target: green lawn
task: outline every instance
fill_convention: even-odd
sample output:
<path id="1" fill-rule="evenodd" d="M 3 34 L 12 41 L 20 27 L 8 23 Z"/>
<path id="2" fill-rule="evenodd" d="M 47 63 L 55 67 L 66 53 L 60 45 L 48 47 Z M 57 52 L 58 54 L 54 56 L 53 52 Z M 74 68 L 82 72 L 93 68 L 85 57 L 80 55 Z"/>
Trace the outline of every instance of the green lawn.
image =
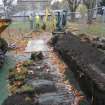
<path id="1" fill-rule="evenodd" d="M 105 23 L 94 23 L 90 25 L 86 24 L 73 23 L 69 25 L 71 26 L 69 27 L 76 28 L 78 29 L 77 33 L 84 33 L 88 35 L 92 35 L 101 36 L 105 36 Z"/>
<path id="2" fill-rule="evenodd" d="M 26 22 L 12 22 L 9 27 L 11 29 L 16 29 L 27 30 L 28 29 L 29 31 L 30 27 L 30 23 L 28 21 Z"/>
<path id="3" fill-rule="evenodd" d="M 84 33 L 88 35 L 94 35 L 101 36 L 105 36 L 105 23 L 95 23 L 90 25 L 86 24 L 76 23 L 70 23 L 69 26 L 73 28 L 77 28 L 78 29 L 78 33 Z M 24 22 L 20 21 L 22 22 L 12 22 L 10 26 L 8 27 L 11 29 L 17 29 L 25 32 L 26 30 L 26 32 L 30 30 L 30 22 L 28 21 L 26 22 L 22 21 Z"/>
<path id="4" fill-rule="evenodd" d="M 84 32 L 90 35 L 104 36 L 105 36 L 105 24 L 91 24 L 93 25 L 88 25 L 84 30 Z"/>

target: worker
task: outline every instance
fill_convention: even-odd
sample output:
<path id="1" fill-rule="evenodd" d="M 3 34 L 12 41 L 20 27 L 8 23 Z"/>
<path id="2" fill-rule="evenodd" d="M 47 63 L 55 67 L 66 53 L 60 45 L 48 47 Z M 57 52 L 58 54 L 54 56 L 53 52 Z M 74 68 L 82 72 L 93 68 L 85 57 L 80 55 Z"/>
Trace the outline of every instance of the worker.
<path id="1" fill-rule="evenodd" d="M 62 19 L 62 23 L 63 29 L 66 25 L 67 21 L 67 11 L 64 10 L 63 13 Z"/>
<path id="2" fill-rule="evenodd" d="M 37 15 L 35 17 L 35 24 L 37 31 L 40 27 L 40 17 L 41 16 Z"/>
<path id="3" fill-rule="evenodd" d="M 31 13 L 29 16 L 30 28 L 32 31 L 33 29 L 33 17 Z"/>
<path id="4" fill-rule="evenodd" d="M 58 30 L 60 31 L 61 29 L 61 13 L 59 11 L 56 19 L 57 19 L 56 25 L 57 29 Z"/>
<path id="5" fill-rule="evenodd" d="M 103 21 L 105 24 L 105 6 L 102 7 L 103 13 Z"/>

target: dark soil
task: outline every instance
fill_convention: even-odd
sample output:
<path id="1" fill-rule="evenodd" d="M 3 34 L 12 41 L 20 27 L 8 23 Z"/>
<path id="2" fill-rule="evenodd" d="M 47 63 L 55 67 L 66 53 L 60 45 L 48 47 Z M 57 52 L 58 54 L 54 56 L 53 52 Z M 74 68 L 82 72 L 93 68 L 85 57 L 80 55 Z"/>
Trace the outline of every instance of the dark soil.
<path id="1" fill-rule="evenodd" d="M 6 99 L 2 105 L 40 105 L 36 102 L 34 101 L 37 101 L 37 98 L 35 99 L 36 98 L 32 99 L 28 94 L 22 93 L 24 94 L 19 94 L 13 95 L 8 97 L 8 99 Z"/>
<path id="2" fill-rule="evenodd" d="M 58 51 L 60 55 L 61 55 L 63 59 L 69 66 L 72 70 L 74 72 L 75 76 L 80 84 L 81 87 L 87 95 L 87 96 L 92 97 L 92 96 L 94 97 L 94 101 L 93 104 L 96 105 L 105 105 L 105 73 L 105 55 L 104 53 L 100 51 L 96 48 L 92 46 L 92 43 L 90 43 L 87 41 L 83 41 L 78 37 L 72 34 L 72 33 L 68 33 L 64 35 L 55 36 L 52 40 L 52 43 L 56 51 Z"/>
<path id="3" fill-rule="evenodd" d="M 8 45 L 6 41 L 2 38 L 0 38 L 0 67 L 2 67 L 4 63 L 5 59 L 5 53 L 6 53 L 8 49 Z"/>

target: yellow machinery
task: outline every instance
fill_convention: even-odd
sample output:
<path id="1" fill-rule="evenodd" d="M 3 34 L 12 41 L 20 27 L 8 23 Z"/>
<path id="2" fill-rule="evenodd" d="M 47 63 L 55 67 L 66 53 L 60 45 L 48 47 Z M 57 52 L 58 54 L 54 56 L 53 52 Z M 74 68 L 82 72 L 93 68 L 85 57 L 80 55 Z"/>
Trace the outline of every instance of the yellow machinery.
<path id="1" fill-rule="evenodd" d="M 0 19 L 0 33 L 4 31 L 8 26 L 11 22 L 11 20 L 7 19 Z"/>
<path id="2" fill-rule="evenodd" d="M 52 32 L 56 29 L 56 17 L 53 13 L 52 10 L 47 7 L 46 8 L 45 15 L 45 19 L 44 19 L 46 27 L 46 28 Z"/>
<path id="3" fill-rule="evenodd" d="M 64 33 L 66 24 L 67 22 L 67 12 L 68 11 L 64 10 L 60 12 L 57 12 L 58 15 L 56 16 L 52 10 L 48 8 L 46 8 L 45 19 L 46 28 L 51 31 L 51 32 L 58 33 L 56 32 L 63 33 Z M 48 27 L 49 28 L 47 28 L 47 27 Z"/>
<path id="4" fill-rule="evenodd" d="M 50 24 L 51 28 L 52 33 L 56 28 L 56 17 L 52 12 L 51 19 L 51 20 Z"/>

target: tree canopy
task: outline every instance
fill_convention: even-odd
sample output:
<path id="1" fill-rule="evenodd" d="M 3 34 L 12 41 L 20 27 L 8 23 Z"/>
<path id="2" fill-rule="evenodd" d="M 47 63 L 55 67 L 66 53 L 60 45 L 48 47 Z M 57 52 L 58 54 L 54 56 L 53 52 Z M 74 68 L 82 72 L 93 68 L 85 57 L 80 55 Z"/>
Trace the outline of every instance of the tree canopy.
<path id="1" fill-rule="evenodd" d="M 105 6 L 105 0 L 102 0 L 100 3 L 101 6 Z"/>

